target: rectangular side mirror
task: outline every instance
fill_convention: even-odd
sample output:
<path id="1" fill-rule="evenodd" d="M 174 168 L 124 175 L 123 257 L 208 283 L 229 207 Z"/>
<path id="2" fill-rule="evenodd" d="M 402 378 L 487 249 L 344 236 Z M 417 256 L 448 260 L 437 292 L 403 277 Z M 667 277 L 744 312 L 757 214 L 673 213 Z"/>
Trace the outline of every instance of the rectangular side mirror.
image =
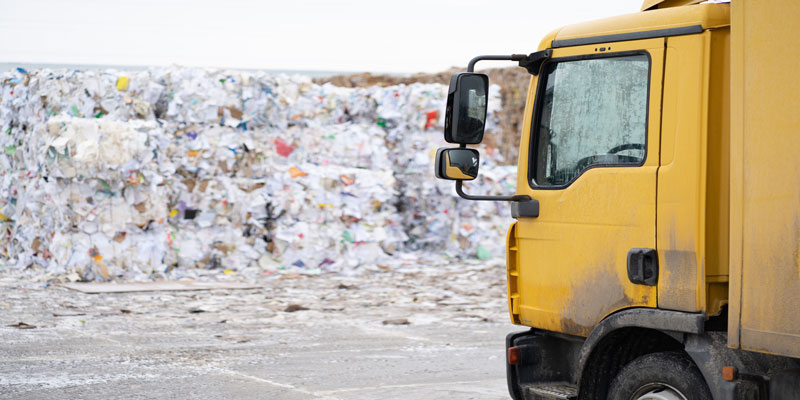
<path id="1" fill-rule="evenodd" d="M 446 108 L 444 137 L 448 143 L 469 144 L 477 144 L 481 142 L 484 132 L 487 108 L 487 97 L 489 82 L 488 76 L 484 74 L 468 73 L 459 73 L 451 77 Z"/>
<path id="2" fill-rule="evenodd" d="M 437 178 L 451 180 L 472 180 L 477 177 L 479 168 L 479 153 L 476 149 L 462 148 L 441 148 L 437 150 L 435 165 L 435 173 Z"/>

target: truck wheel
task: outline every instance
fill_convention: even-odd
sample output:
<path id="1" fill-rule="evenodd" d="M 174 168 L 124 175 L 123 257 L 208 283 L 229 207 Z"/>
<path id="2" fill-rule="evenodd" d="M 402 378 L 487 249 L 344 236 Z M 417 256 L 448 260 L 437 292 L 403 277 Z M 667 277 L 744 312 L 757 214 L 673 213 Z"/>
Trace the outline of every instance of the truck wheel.
<path id="1" fill-rule="evenodd" d="M 659 352 L 645 355 L 635 359 L 623 367 L 611 383 L 608 400 L 712 400 L 711 394 L 698 368 L 687 355 L 679 352 Z"/>

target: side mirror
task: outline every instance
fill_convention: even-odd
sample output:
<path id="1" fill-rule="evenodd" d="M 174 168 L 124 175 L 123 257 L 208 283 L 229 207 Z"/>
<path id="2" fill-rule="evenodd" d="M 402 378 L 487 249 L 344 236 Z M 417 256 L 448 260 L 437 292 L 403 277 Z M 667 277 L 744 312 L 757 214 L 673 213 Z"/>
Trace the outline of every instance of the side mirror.
<path id="1" fill-rule="evenodd" d="M 482 140 L 484 131 L 487 107 L 487 97 L 489 82 L 488 76 L 484 74 L 468 73 L 460 73 L 452 76 L 449 87 L 445 118 L 444 138 L 448 143 L 469 144 L 479 144 Z"/>
<path id="2" fill-rule="evenodd" d="M 435 173 L 437 178 L 451 180 L 472 180 L 476 178 L 478 174 L 479 164 L 479 153 L 476 149 L 462 148 L 441 148 L 437 151 L 435 165 Z"/>

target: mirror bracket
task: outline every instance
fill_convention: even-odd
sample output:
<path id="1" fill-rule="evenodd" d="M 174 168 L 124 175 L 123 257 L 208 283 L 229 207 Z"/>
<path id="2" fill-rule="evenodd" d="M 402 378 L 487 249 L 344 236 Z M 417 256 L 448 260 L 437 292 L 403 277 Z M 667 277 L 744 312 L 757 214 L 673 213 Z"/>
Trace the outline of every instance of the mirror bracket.
<path id="1" fill-rule="evenodd" d="M 480 201 L 508 201 L 512 202 L 525 201 L 529 201 L 532 199 L 526 195 L 498 196 L 483 196 L 477 195 L 473 196 L 468 194 L 463 191 L 463 182 L 459 180 L 456 183 L 456 191 L 459 196 L 467 200 Z"/>
<path id="2" fill-rule="evenodd" d="M 485 60 L 502 61 L 514 61 L 518 62 L 519 66 L 524 68 L 532 75 L 538 75 L 540 67 L 544 62 L 552 57 L 552 49 L 547 49 L 532 53 L 528 55 L 523 54 L 501 55 L 484 55 L 475 57 L 468 63 L 467 72 L 474 72 L 474 65 L 479 61 Z"/>
<path id="3" fill-rule="evenodd" d="M 532 75 L 538 75 L 540 69 L 542 64 L 546 61 L 552 57 L 552 51 L 553 50 L 549 49 L 544 50 L 532 53 L 525 58 L 525 60 L 519 60 L 519 66 L 524 68 Z"/>

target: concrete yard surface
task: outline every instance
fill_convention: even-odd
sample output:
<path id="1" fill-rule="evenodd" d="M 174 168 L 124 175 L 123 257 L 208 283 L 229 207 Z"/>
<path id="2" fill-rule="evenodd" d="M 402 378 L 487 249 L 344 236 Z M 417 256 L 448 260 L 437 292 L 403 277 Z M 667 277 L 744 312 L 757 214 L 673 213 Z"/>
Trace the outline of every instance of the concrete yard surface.
<path id="1" fill-rule="evenodd" d="M 456 264 L 363 273 L 355 276 L 329 275 L 270 275 L 255 279 L 256 289 L 85 294 L 61 287 L 29 281 L 19 273 L 0 272 L 0 398 L 5 399 L 223 399 L 506 399 L 504 337 L 509 331 L 522 330 L 508 323 L 502 265 Z"/>

